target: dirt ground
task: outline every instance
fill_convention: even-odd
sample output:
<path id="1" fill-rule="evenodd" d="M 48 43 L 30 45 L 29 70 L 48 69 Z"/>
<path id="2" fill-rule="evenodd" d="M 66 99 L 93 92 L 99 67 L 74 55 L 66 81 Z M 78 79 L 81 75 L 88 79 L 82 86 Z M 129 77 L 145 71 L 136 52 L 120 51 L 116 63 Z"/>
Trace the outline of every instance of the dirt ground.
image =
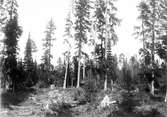
<path id="1" fill-rule="evenodd" d="M 111 113 L 109 109 L 102 112 L 98 112 L 97 110 L 91 110 L 84 112 L 77 112 L 77 110 L 81 108 L 82 109 L 87 108 L 86 105 L 82 105 L 77 107 L 64 110 L 61 110 L 61 112 L 59 114 L 53 115 L 46 114 L 44 110 L 44 105 L 48 100 L 49 99 L 47 94 L 49 89 L 43 89 L 39 91 L 32 90 L 28 90 L 23 92 L 20 92 L 14 95 L 7 93 L 2 94 L 1 99 L 2 106 L 0 112 L 0 117 L 167 117 L 167 106 L 162 102 L 160 103 L 156 102 L 152 102 L 152 105 L 154 105 L 158 107 L 159 111 L 158 114 L 156 111 L 155 113 L 153 112 L 150 114 L 148 113 L 144 115 L 140 113 L 138 113 L 126 112 L 123 108 L 123 105 L 122 108 L 118 111 L 114 111 L 116 112 Z"/>

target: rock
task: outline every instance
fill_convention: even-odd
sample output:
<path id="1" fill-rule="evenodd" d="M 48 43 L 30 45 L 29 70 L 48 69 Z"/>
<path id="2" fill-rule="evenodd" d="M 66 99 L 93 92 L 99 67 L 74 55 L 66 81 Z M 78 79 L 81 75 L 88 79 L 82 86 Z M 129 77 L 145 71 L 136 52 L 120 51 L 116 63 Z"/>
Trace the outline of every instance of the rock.
<path id="1" fill-rule="evenodd" d="M 87 104 L 83 105 L 79 105 L 75 107 L 74 107 L 71 109 L 75 112 L 83 113 L 88 111 L 89 105 Z"/>
<path id="2" fill-rule="evenodd" d="M 55 104 L 52 100 L 48 100 L 50 101 L 47 101 L 46 105 L 45 103 L 43 110 L 44 108 L 45 113 L 52 115 L 55 114 L 53 115 L 57 114 L 58 109 L 59 111 L 59 106 L 56 102 Z"/>
<path id="3" fill-rule="evenodd" d="M 152 109 L 156 109 L 156 106 L 148 105 L 143 105 L 139 106 L 136 106 L 134 111 L 137 112 L 148 112 L 152 110 Z"/>
<path id="4" fill-rule="evenodd" d="M 8 109 L 4 109 L 0 108 L 0 116 L 3 117 L 7 116 L 7 115 L 9 111 Z"/>
<path id="5" fill-rule="evenodd" d="M 110 106 L 110 104 L 116 103 L 115 99 L 114 101 L 110 101 L 110 99 L 108 95 L 105 95 L 105 96 L 101 102 L 100 104 L 100 108 L 104 108 Z"/>
<path id="6" fill-rule="evenodd" d="M 52 90 L 55 89 L 55 85 L 53 84 L 51 85 L 50 86 L 51 91 Z"/>
<path id="7" fill-rule="evenodd" d="M 58 90 L 53 90 L 55 91 L 51 91 L 48 93 L 49 97 L 54 98 L 62 96 L 61 95 Z"/>
<path id="8" fill-rule="evenodd" d="M 36 97 L 34 96 L 30 96 L 29 99 L 33 101 L 37 101 Z"/>
<path id="9" fill-rule="evenodd" d="M 167 102 L 167 93 L 166 91 L 165 102 Z"/>

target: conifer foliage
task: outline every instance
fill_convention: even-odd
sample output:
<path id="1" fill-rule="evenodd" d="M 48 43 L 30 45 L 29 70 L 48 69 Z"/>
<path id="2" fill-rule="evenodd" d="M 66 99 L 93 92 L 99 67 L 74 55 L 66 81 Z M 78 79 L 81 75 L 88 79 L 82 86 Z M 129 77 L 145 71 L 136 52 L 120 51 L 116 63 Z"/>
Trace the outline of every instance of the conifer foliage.
<path id="1" fill-rule="evenodd" d="M 156 45 L 157 45 L 159 41 L 158 42 L 160 31 L 160 13 L 159 9 L 160 7 L 159 5 L 160 1 L 158 0 L 145 0 L 147 1 L 142 1 L 139 5 L 139 9 L 140 13 L 139 18 L 141 21 L 141 26 L 137 27 L 138 31 L 137 32 L 138 37 L 143 41 L 143 47 L 140 51 L 140 53 L 143 57 L 145 69 L 146 69 L 145 72 L 150 72 L 151 79 L 148 80 L 151 80 L 151 90 L 150 90 L 153 95 L 154 95 L 154 85 L 156 78 L 155 74 L 156 66 L 155 58 L 156 50 Z"/>
<path id="2" fill-rule="evenodd" d="M 44 69 L 48 71 L 51 70 L 51 60 L 53 56 L 51 54 L 51 48 L 53 45 L 52 41 L 56 39 L 53 37 L 56 29 L 55 25 L 52 19 L 51 19 L 48 24 L 46 28 L 45 35 L 46 33 L 46 37 L 42 40 L 44 41 L 43 45 L 44 49 L 43 47 L 44 51 L 44 55 L 42 56 L 42 60 L 44 65 Z"/>
<path id="3" fill-rule="evenodd" d="M 114 64 L 112 63 L 114 59 L 111 59 L 115 57 L 112 54 L 112 46 L 114 46 L 118 40 L 118 39 L 117 35 L 115 31 L 115 27 L 119 25 L 120 21 L 117 17 L 116 15 L 117 9 L 114 5 L 114 1 L 112 0 L 96 0 L 95 3 L 94 23 L 94 30 L 96 31 L 97 35 L 97 42 L 101 42 L 99 43 L 97 43 L 95 48 L 95 52 L 97 60 L 98 63 L 100 67 L 99 67 L 103 74 L 105 74 L 104 88 L 106 91 L 107 87 L 107 84 L 108 80 L 107 75 L 108 77 L 107 73 L 110 72 L 110 73 L 113 72 L 114 74 L 114 68 L 110 69 Z M 110 70 L 110 71 L 108 70 L 109 68 Z M 114 77 L 116 76 L 111 76 Z"/>
<path id="4" fill-rule="evenodd" d="M 35 84 L 36 80 L 37 80 L 37 76 L 36 72 L 35 68 L 36 70 L 35 62 L 33 60 L 33 52 L 36 52 L 37 51 L 36 48 L 35 42 L 31 39 L 30 32 L 28 38 L 25 49 L 24 64 L 24 69 L 26 74 L 26 78 L 25 81 L 26 79 L 26 84 L 30 86 L 34 84 Z"/>
<path id="5" fill-rule="evenodd" d="M 30 36 L 30 32 L 29 35 L 26 45 L 25 52 L 24 63 L 25 67 L 25 71 L 26 69 L 28 71 L 32 69 L 33 58 L 32 57 L 32 41 Z"/>
<path id="6" fill-rule="evenodd" d="M 81 63 L 81 59 L 83 51 L 82 50 L 83 45 L 87 43 L 88 38 L 87 35 L 90 30 L 90 24 L 91 26 L 90 17 L 90 8 L 91 10 L 90 2 L 91 4 L 90 0 L 76 0 L 75 3 L 75 14 L 74 14 L 76 19 L 75 22 L 75 36 L 74 34 L 77 48 L 78 62 L 78 68 L 77 83 L 77 87 L 80 87 L 80 79 Z"/>
<path id="7" fill-rule="evenodd" d="M 17 5 L 18 7 L 16 0 L 8 0 L 7 2 L 8 6 L 6 6 L 9 11 L 9 18 L 4 28 L 5 40 L 4 38 L 5 52 L 4 69 L 6 75 L 6 79 L 9 83 L 11 88 L 12 88 L 13 92 L 15 91 L 18 79 L 17 68 L 17 53 L 18 47 L 17 42 L 18 44 L 18 39 L 21 35 L 22 33 L 22 29 L 18 24 Z"/>

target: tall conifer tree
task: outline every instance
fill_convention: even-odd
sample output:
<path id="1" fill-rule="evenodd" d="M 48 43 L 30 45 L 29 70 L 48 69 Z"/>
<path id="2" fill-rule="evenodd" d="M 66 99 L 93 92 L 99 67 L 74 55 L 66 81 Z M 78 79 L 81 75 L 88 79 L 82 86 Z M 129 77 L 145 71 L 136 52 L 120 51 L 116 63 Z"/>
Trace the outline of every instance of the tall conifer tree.
<path id="1" fill-rule="evenodd" d="M 155 95 L 154 94 L 154 90 L 155 74 L 155 58 L 156 50 L 155 46 L 158 42 L 159 32 L 160 17 L 159 10 L 159 0 L 145 0 L 147 1 L 142 1 L 139 5 L 139 9 L 140 13 L 139 18 L 141 21 L 141 26 L 137 27 L 138 31 L 137 32 L 138 37 L 142 37 L 143 43 L 143 49 L 141 49 L 140 53 L 143 53 L 144 61 L 145 65 L 143 66 L 147 66 L 147 69 L 151 70 L 151 78 L 152 76 L 151 85 L 151 94 Z"/>
<path id="2" fill-rule="evenodd" d="M 7 79 L 11 84 L 10 84 L 14 93 L 16 86 L 17 83 L 15 82 L 18 81 L 18 76 L 16 70 L 17 72 L 17 57 L 16 59 L 17 54 L 18 46 L 17 47 L 18 39 L 22 34 L 22 30 L 21 28 L 18 24 L 18 20 L 17 7 L 18 7 L 17 2 L 16 0 L 7 0 L 6 7 L 6 8 L 8 11 L 9 16 L 6 24 L 4 28 L 5 40 L 4 38 L 5 52 L 5 59 L 4 68 L 7 75 L 8 76 Z"/>
<path id="3" fill-rule="evenodd" d="M 71 46 L 71 42 L 70 42 L 73 36 L 72 34 L 72 30 L 73 22 L 71 20 L 71 13 L 69 13 L 67 18 L 66 19 L 65 35 L 64 36 L 66 37 L 64 41 L 65 44 L 67 44 L 67 49 L 69 50 L 65 51 L 64 56 L 65 54 L 65 65 L 66 67 L 64 80 L 63 87 L 65 90 L 67 83 L 67 77 L 69 72 L 68 71 L 70 59 L 72 44 Z"/>
<path id="4" fill-rule="evenodd" d="M 46 32 L 45 30 L 46 36 L 43 40 L 44 41 L 43 45 L 44 49 L 43 47 L 44 51 L 44 55 L 42 56 L 42 60 L 44 65 L 44 69 L 48 71 L 50 71 L 51 67 L 51 59 L 53 56 L 51 54 L 51 47 L 53 46 L 52 41 L 56 39 L 53 37 L 55 33 L 56 28 L 54 23 L 52 19 L 51 19 L 48 24 L 47 27 Z"/>
<path id="5" fill-rule="evenodd" d="M 94 27 L 96 32 L 97 32 L 97 37 L 100 42 L 100 44 L 97 44 L 95 50 L 99 60 L 98 61 L 100 65 L 103 70 L 102 70 L 105 75 L 104 86 L 104 90 L 107 90 L 107 70 L 107 65 L 109 61 L 109 58 L 111 61 L 112 50 L 112 46 L 115 45 L 118 39 L 118 38 L 115 31 L 115 28 L 118 24 L 119 26 L 120 20 L 116 17 L 116 13 L 117 9 L 114 5 L 114 1 L 112 0 L 96 0 L 95 5 L 95 13 L 94 17 L 95 19 L 95 23 Z M 103 68 L 105 67 L 106 69 Z"/>
<path id="6" fill-rule="evenodd" d="M 90 24 L 91 26 L 90 17 L 90 11 L 91 7 L 90 4 L 90 0 L 76 0 L 75 3 L 75 20 L 76 18 L 75 25 L 75 38 L 77 47 L 78 61 L 78 67 L 77 84 L 77 88 L 80 87 L 80 75 L 81 65 L 82 49 L 83 45 L 87 43 L 88 38 L 87 35 L 90 30 Z"/>

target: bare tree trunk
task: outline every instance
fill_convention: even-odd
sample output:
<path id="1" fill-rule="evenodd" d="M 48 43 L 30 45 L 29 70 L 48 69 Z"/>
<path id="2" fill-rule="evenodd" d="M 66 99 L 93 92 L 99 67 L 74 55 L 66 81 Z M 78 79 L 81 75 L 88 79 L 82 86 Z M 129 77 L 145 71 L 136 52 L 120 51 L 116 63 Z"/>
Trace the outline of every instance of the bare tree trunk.
<path id="1" fill-rule="evenodd" d="M 113 88 L 114 82 L 111 78 L 111 91 Z"/>
<path id="2" fill-rule="evenodd" d="M 98 73 L 97 75 L 97 81 L 101 80 L 100 79 L 100 75 Z"/>
<path id="3" fill-rule="evenodd" d="M 97 84 L 100 80 L 100 75 L 98 74 L 96 75 L 97 79 Z"/>
<path id="4" fill-rule="evenodd" d="M 78 65 L 78 70 L 77 83 L 77 88 L 81 87 L 80 86 L 80 69 L 81 67 L 80 60 L 79 58 Z"/>
<path id="5" fill-rule="evenodd" d="M 155 91 L 154 84 L 154 79 L 151 83 L 151 94 L 154 95 L 154 89 Z"/>
<path id="6" fill-rule="evenodd" d="M 15 81 L 13 79 L 12 86 L 12 92 L 14 95 L 15 91 Z"/>
<path id="7" fill-rule="evenodd" d="M 165 102 L 167 102 L 167 92 L 166 90 Z"/>
<path id="8" fill-rule="evenodd" d="M 105 74 L 105 78 L 104 85 L 104 91 L 108 90 L 107 89 L 107 74 Z"/>
<path id="9" fill-rule="evenodd" d="M 85 61 L 83 64 L 83 79 L 85 79 Z"/>
<path id="10" fill-rule="evenodd" d="M 155 44 L 155 18 L 153 19 L 153 23 L 152 36 L 152 41 L 151 45 L 152 43 L 151 52 L 151 62 L 152 68 L 153 72 L 152 70 L 152 75 L 153 81 L 151 83 L 151 94 L 154 95 L 154 82 L 155 78 L 154 71 L 154 64 L 153 66 L 154 62 L 154 56 L 155 46 L 154 48 Z M 155 0 L 153 2 L 153 16 L 155 16 Z"/>
<path id="11" fill-rule="evenodd" d="M 166 89 L 166 93 L 165 100 L 163 101 L 167 102 L 167 87 Z M 167 85 L 167 77 L 166 77 L 166 82 L 165 80 L 166 83 L 166 87 Z M 166 69 L 166 76 L 167 76 L 167 68 Z M 164 64 L 167 66 L 167 62 Z"/>
<path id="12" fill-rule="evenodd" d="M 107 59 L 107 56 L 108 52 L 107 54 L 108 44 L 107 46 L 109 39 L 108 41 L 109 37 L 107 25 L 109 24 L 109 22 L 107 14 L 107 7 L 104 15 L 105 15 L 106 25 L 105 23 L 106 33 L 107 31 L 106 36 L 104 42 L 105 51 L 104 56 L 105 54 L 104 58 L 105 56 L 105 63 Z M 107 68 L 105 68 L 105 75 L 104 88 L 105 92 L 107 89 Z M 108 0 L 105 0 L 106 8 L 108 5 Z"/>
<path id="13" fill-rule="evenodd" d="M 68 64 L 67 62 L 66 67 L 65 76 L 63 85 L 63 89 L 66 89 L 67 75 L 68 71 Z"/>
<path id="14" fill-rule="evenodd" d="M 73 77 L 71 77 L 71 87 L 73 87 L 74 86 L 73 81 Z"/>

